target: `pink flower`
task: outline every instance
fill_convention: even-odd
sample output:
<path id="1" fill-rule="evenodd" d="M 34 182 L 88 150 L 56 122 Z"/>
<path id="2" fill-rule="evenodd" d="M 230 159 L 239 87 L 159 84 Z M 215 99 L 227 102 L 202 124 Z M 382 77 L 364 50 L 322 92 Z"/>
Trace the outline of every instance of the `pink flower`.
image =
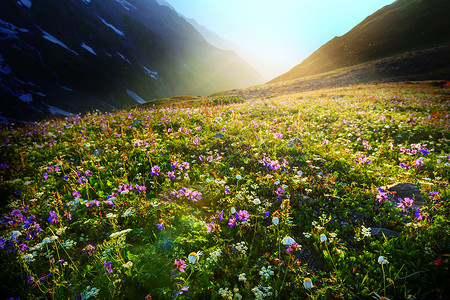
<path id="1" fill-rule="evenodd" d="M 185 272 L 186 265 L 184 261 L 180 259 L 180 260 L 175 259 L 174 262 L 174 264 L 175 268 L 182 272 Z"/>

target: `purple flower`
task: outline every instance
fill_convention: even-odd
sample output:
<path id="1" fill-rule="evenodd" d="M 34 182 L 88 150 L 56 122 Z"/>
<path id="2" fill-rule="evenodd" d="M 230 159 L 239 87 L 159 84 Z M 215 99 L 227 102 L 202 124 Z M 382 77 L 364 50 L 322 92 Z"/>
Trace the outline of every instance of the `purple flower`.
<path id="1" fill-rule="evenodd" d="M 110 273 L 110 274 L 114 272 L 111 266 L 112 262 L 110 261 L 106 262 L 105 260 L 103 263 L 103 264 L 105 267 L 108 273 Z"/>
<path id="2" fill-rule="evenodd" d="M 238 220 L 243 222 L 247 221 L 250 217 L 250 216 L 246 210 L 240 210 L 238 213 Z"/>
<path id="3" fill-rule="evenodd" d="M 263 215 L 264 219 L 265 219 L 269 216 L 269 212 L 265 212 Z"/>
<path id="4" fill-rule="evenodd" d="M 223 216 L 224 210 L 222 210 L 219 215 L 219 220 L 222 221 L 223 220 Z"/>
<path id="5" fill-rule="evenodd" d="M 415 216 L 417 219 L 418 220 L 422 220 L 423 218 L 420 208 L 417 208 L 416 213 L 415 211 Z"/>
<path id="6" fill-rule="evenodd" d="M 52 211 L 51 210 L 50 215 L 47 220 L 51 223 L 58 223 L 59 219 L 58 221 L 58 217 L 56 211 Z"/>
<path id="7" fill-rule="evenodd" d="M 232 227 L 236 225 L 236 218 L 233 217 L 229 219 L 228 224 L 231 228 Z"/>
<path id="8" fill-rule="evenodd" d="M 159 175 L 160 170 L 161 170 L 159 166 L 156 165 L 152 167 L 150 174 L 151 176 L 155 176 Z"/>
<path id="9" fill-rule="evenodd" d="M 210 233 L 214 231 L 214 223 L 212 220 L 211 223 L 208 225 L 207 232 L 211 232 Z"/>
<path id="10" fill-rule="evenodd" d="M 178 294 L 184 294 L 182 293 L 188 291 L 189 287 L 187 286 L 183 286 L 180 291 L 179 291 L 175 294 L 175 298 Z"/>
<path id="11" fill-rule="evenodd" d="M 174 171 L 169 171 L 167 177 L 168 175 L 168 177 L 172 182 L 175 178 Z"/>
<path id="12" fill-rule="evenodd" d="M 406 168 L 404 169 L 409 170 L 409 167 L 407 163 L 403 164 L 404 163 L 400 163 L 400 167 L 402 168 Z"/>
<path id="13" fill-rule="evenodd" d="M 422 159 L 423 158 L 420 158 L 416 160 L 415 163 L 417 167 L 420 167 L 424 165 L 424 163 Z"/>
<path id="14" fill-rule="evenodd" d="M 164 224 L 162 223 L 158 224 L 157 223 L 157 228 L 160 230 L 164 230 L 165 228 Z"/>

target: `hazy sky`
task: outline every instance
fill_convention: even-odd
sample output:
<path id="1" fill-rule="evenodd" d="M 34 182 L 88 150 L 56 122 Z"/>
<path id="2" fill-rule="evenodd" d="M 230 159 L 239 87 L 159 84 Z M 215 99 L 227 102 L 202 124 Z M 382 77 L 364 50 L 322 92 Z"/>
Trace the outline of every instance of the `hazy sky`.
<path id="1" fill-rule="evenodd" d="M 165 0 L 186 17 L 195 19 L 197 22 L 218 34 L 222 37 L 233 42 L 243 48 L 262 57 L 286 65 L 288 70 L 299 63 L 322 45 L 335 36 L 339 36 L 344 34 L 368 16 L 384 6 L 393 3 L 395 0 Z"/>

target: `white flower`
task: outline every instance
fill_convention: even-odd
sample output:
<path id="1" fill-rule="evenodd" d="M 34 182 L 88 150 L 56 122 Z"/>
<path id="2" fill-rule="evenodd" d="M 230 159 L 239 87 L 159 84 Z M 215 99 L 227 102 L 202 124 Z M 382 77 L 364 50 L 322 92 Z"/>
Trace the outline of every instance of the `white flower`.
<path id="1" fill-rule="evenodd" d="M 311 234 L 307 232 L 303 232 L 303 235 L 307 238 L 311 237 Z"/>
<path id="2" fill-rule="evenodd" d="M 15 239 L 19 236 L 22 235 L 21 232 L 17 231 L 13 231 L 10 233 L 10 237 L 11 239 Z"/>
<path id="3" fill-rule="evenodd" d="M 279 222 L 279 218 L 277 217 L 273 217 L 272 219 L 272 223 L 275 225 L 277 225 Z"/>
<path id="4" fill-rule="evenodd" d="M 253 203 L 256 205 L 262 204 L 261 203 L 260 199 L 257 198 L 253 200 Z"/>
<path id="5" fill-rule="evenodd" d="M 325 234 L 321 234 L 320 237 L 320 242 L 324 242 L 327 241 L 327 238 Z"/>
<path id="6" fill-rule="evenodd" d="M 238 280 L 240 281 L 244 281 L 244 283 L 247 279 L 246 278 L 246 274 L 244 273 L 242 273 L 238 275 Z"/>
<path id="7" fill-rule="evenodd" d="M 292 245 L 296 243 L 294 239 L 289 236 L 285 236 L 287 237 L 283 238 L 282 243 L 283 245 L 287 245 L 288 246 Z"/>
<path id="8" fill-rule="evenodd" d="M 311 289 L 313 287 L 312 280 L 309 278 L 305 278 L 303 283 L 304 283 L 305 290 L 306 289 Z"/>
<path id="9" fill-rule="evenodd" d="M 385 264 L 389 264 L 388 259 L 387 261 L 386 257 L 382 256 L 379 256 L 378 261 L 378 263 L 383 265 Z"/>
<path id="10" fill-rule="evenodd" d="M 128 261 L 128 262 L 122 265 L 122 267 L 127 268 L 131 268 L 133 266 L 133 262 L 132 261 Z"/>
<path id="11" fill-rule="evenodd" d="M 233 206 L 231 209 L 231 213 L 233 214 L 237 211 L 236 210 Z"/>
<path id="12" fill-rule="evenodd" d="M 194 264 L 199 260 L 199 256 L 203 253 L 200 251 L 196 252 L 191 252 L 188 257 L 188 262 L 192 264 Z"/>

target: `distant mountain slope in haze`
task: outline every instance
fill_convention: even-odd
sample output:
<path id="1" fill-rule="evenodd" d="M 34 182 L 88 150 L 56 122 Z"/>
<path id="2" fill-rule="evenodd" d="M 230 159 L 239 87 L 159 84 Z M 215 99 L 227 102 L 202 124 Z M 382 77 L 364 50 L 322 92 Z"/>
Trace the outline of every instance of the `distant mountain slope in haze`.
<path id="1" fill-rule="evenodd" d="M 286 73 L 273 79 L 269 83 L 284 81 L 322 73 L 345 67 L 356 65 L 370 61 L 420 49 L 425 49 L 450 43 L 450 1 L 446 0 L 398 0 L 390 5 L 384 7 L 368 17 L 343 36 L 334 38 L 322 46 L 301 63 Z"/>
<path id="2" fill-rule="evenodd" d="M 77 113 L 95 109 L 109 110 L 157 98 L 183 94 L 206 95 L 216 91 L 252 86 L 263 81 L 260 75 L 234 52 L 221 50 L 211 45 L 183 18 L 173 8 L 155 0 L 20 0 L 1 0 L 0 5 L 0 117 L 22 120 L 44 117 L 50 113 Z"/>

